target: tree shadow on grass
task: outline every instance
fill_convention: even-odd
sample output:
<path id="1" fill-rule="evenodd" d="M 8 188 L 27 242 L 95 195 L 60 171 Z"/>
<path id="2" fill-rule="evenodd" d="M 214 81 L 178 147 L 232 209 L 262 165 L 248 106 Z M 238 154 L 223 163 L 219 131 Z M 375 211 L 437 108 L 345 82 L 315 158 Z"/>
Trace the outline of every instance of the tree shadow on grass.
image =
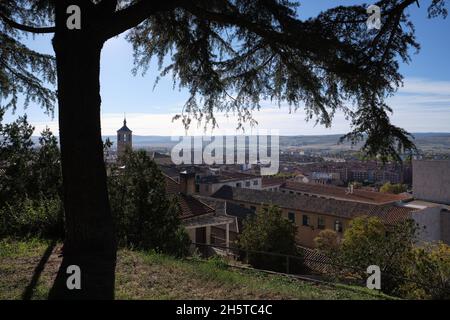
<path id="1" fill-rule="evenodd" d="M 55 247 L 57 242 L 56 240 L 52 240 L 50 244 L 48 246 L 34 270 L 33 275 L 29 283 L 23 292 L 21 296 L 22 300 L 30 300 L 32 297 L 34 290 L 35 289 L 41 274 L 44 269 L 47 262 Z"/>
<path id="2" fill-rule="evenodd" d="M 116 255 L 88 253 L 73 255 L 65 253 L 57 275 L 49 294 L 48 299 L 53 300 L 110 300 L 114 299 L 115 270 L 116 264 Z M 67 283 L 71 274 L 67 274 L 68 267 L 74 265 L 79 267 L 80 273 L 81 287 L 78 289 L 69 289 Z"/>

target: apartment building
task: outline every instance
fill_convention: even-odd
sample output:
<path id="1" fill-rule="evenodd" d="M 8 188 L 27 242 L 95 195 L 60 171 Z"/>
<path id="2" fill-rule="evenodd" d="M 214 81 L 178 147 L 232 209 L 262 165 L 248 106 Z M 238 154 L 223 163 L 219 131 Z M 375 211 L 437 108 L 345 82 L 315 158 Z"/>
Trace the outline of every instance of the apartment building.
<path id="1" fill-rule="evenodd" d="M 277 192 L 262 190 L 245 189 L 227 186 L 223 186 L 211 196 L 214 198 L 221 199 L 251 210 L 254 212 L 262 212 L 267 211 L 270 205 L 274 205 L 280 208 L 284 217 L 294 223 L 297 227 L 297 241 L 299 245 L 312 248 L 315 245 L 314 240 L 318 235 L 321 230 L 328 229 L 335 230 L 340 236 L 347 229 L 352 219 L 359 216 L 376 216 L 389 225 L 397 223 L 411 217 L 411 213 L 415 211 L 415 208 L 407 207 L 394 203 L 384 203 L 380 204 L 357 201 L 341 200 L 318 195 L 306 195 Z"/>

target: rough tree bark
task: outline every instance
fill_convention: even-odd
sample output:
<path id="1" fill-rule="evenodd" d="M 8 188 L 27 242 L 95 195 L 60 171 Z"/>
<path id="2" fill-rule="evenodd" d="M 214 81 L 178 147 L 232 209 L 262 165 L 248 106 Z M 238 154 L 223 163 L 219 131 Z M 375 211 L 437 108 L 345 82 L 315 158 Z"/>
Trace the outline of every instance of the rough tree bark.
<path id="1" fill-rule="evenodd" d="M 100 122 L 100 59 L 103 41 L 99 35 L 90 28 L 92 19 L 96 18 L 93 8 L 84 1 L 78 1 L 83 13 L 81 30 L 69 30 L 66 25 L 68 1 L 62 0 L 56 2 L 56 30 L 53 41 L 57 64 L 60 141 L 61 150 L 66 234 L 64 244 L 63 261 L 49 298 L 63 298 L 110 299 L 114 298 L 114 276 L 116 256 L 116 245 L 112 219 L 107 190 L 106 172 L 104 164 Z M 78 265 L 81 270 L 81 290 L 69 290 L 65 284 L 69 275 L 65 272 L 69 265 Z"/>

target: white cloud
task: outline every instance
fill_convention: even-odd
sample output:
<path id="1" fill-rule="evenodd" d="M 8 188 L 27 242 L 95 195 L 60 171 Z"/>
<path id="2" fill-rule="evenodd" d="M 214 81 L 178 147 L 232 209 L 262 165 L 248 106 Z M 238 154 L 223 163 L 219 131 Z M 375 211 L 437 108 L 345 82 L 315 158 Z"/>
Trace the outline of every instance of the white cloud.
<path id="1" fill-rule="evenodd" d="M 399 92 L 406 93 L 411 93 L 418 94 L 416 93 L 431 95 L 439 95 L 450 96 L 450 81 L 435 81 L 422 78 L 407 78 L 404 82 L 404 87 L 400 88 Z"/>
<path id="2" fill-rule="evenodd" d="M 393 108 L 394 112 L 392 116 L 393 123 L 411 132 L 433 132 L 441 131 L 450 132 L 450 81 L 435 81 L 415 78 L 405 79 L 405 86 L 393 97 L 388 100 L 389 105 Z M 343 112 L 337 112 L 331 128 L 326 128 L 321 125 L 314 126 L 315 121 L 305 122 L 306 115 L 303 108 L 290 114 L 288 108 L 284 105 L 280 108 L 269 102 L 264 102 L 262 110 L 254 113 L 254 117 L 258 122 L 258 129 L 278 129 L 281 135 L 304 135 L 345 133 L 350 130 L 349 123 L 344 117 Z M 172 122 L 172 117 L 176 114 L 168 110 L 181 110 L 181 105 L 175 109 L 173 105 L 166 107 L 158 102 L 159 110 L 166 110 L 170 112 L 162 113 L 156 109 L 154 113 L 126 113 L 128 125 L 135 135 L 171 135 L 177 132 L 184 132 L 180 121 Z M 103 113 L 102 118 L 102 134 L 107 135 L 114 135 L 117 129 L 122 126 L 123 113 Z M 225 130 L 229 132 L 235 130 L 238 120 L 232 115 L 217 114 L 216 116 L 219 126 L 219 131 Z M 38 132 L 48 126 L 57 134 L 57 121 L 37 122 L 33 123 Z M 197 127 L 194 123 L 188 134 L 204 134 L 203 126 Z M 246 133 L 256 129 L 246 126 Z"/>

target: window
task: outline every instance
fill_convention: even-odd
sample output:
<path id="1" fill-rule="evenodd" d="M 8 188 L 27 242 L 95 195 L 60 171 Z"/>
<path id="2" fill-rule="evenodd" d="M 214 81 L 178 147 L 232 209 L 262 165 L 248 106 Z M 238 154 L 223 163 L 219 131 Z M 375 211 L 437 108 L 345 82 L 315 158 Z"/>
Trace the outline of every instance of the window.
<path id="1" fill-rule="evenodd" d="M 236 186 L 237 188 L 241 188 L 242 184 L 240 183 L 236 183 Z"/>
<path id="2" fill-rule="evenodd" d="M 254 180 L 253 183 L 253 185 L 258 185 L 258 180 Z"/>
<path id="3" fill-rule="evenodd" d="M 245 183 L 246 187 L 250 187 L 251 184 L 250 181 L 246 181 Z"/>
<path id="4" fill-rule="evenodd" d="M 335 223 L 335 231 L 337 232 L 341 232 L 343 231 L 342 222 L 338 220 L 336 220 Z"/>
<path id="5" fill-rule="evenodd" d="M 303 215 L 302 218 L 302 225 L 305 226 L 309 226 L 309 216 L 307 215 Z"/>
<path id="6" fill-rule="evenodd" d="M 293 212 L 288 212 L 288 219 L 293 223 L 295 223 L 295 213 Z"/>
<path id="7" fill-rule="evenodd" d="M 322 217 L 318 217 L 318 229 L 325 229 L 325 219 Z"/>

